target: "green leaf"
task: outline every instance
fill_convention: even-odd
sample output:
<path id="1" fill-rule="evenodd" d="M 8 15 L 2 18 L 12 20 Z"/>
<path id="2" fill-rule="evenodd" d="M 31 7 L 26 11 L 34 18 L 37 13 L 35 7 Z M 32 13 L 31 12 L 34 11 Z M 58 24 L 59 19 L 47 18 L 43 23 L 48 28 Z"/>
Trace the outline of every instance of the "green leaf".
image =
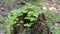
<path id="1" fill-rule="evenodd" d="M 32 16 L 33 15 L 33 11 L 29 11 L 31 12 L 28 12 L 27 16 Z"/>
<path id="2" fill-rule="evenodd" d="M 24 26 L 29 27 L 31 27 L 33 23 L 32 21 L 31 23 L 27 24 L 29 23 L 25 24 L 24 25 Z"/>

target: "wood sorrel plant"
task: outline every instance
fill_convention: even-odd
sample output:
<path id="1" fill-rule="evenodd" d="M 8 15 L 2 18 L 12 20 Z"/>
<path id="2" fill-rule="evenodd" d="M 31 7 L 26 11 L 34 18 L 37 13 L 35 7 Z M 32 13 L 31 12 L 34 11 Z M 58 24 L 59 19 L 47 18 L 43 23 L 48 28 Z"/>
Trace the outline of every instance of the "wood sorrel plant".
<path id="1" fill-rule="evenodd" d="M 26 27 L 31 27 L 32 24 L 34 24 L 34 21 L 38 20 L 38 15 L 39 17 L 40 12 L 39 8 L 34 5 L 27 3 L 25 6 L 18 9 L 12 10 L 8 16 L 7 15 L 7 20 L 5 24 L 4 25 L 6 29 L 9 29 L 10 27 L 11 26 L 16 23 L 17 23 L 18 20 L 20 24 L 22 21 L 24 25 Z M 22 15 L 23 18 L 21 18 Z M 19 18 L 17 17 L 20 16 Z M 29 22 L 28 23 L 28 21 L 29 21 Z"/>

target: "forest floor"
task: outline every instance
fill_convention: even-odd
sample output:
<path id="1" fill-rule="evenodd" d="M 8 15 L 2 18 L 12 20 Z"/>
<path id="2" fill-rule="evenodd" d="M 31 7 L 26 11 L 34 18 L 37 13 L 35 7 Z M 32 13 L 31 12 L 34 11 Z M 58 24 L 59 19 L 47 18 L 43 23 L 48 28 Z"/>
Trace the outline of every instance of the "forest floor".
<path id="1" fill-rule="evenodd" d="M 24 3 L 30 2 L 30 1 L 20 1 L 20 0 L 17 1 L 17 0 L 6 0 L 6 1 L 5 0 L 0 0 L 0 14 L 1 16 L 4 16 L 4 17 L 7 16 L 11 10 L 13 10 L 13 9 L 18 9 L 19 7 L 22 7 Z M 45 0 L 45 2 L 41 5 L 41 8 L 44 12 L 45 10 L 54 10 L 57 11 L 57 14 L 60 14 L 60 1 L 56 1 L 56 0 Z M 56 23 L 56 24 L 59 24 L 59 23 Z M 50 32 L 50 34 L 52 33 Z M 1 33 L 4 34 L 4 33 Z M 39 22 L 39 21 L 38 21 Z M 33 29 L 33 28 L 32 28 Z M 4 32 L 4 31 L 3 32 Z M 33 34 L 33 33 L 32 34 Z"/>

